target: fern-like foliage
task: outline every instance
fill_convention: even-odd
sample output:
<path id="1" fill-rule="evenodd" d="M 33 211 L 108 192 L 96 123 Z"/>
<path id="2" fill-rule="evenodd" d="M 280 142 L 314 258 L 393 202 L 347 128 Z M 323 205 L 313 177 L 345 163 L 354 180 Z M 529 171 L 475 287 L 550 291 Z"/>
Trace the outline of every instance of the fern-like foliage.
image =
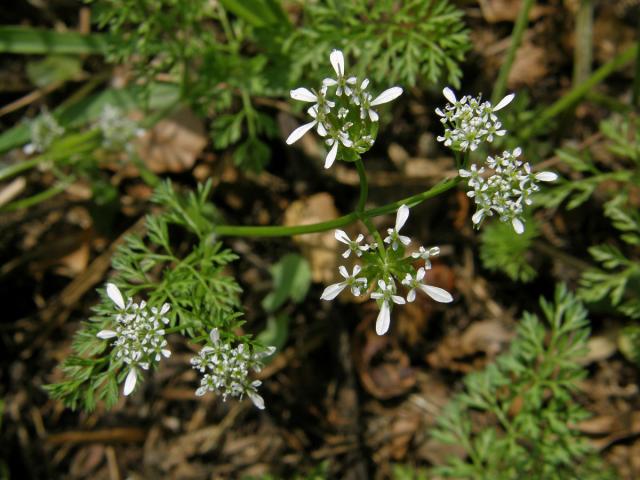
<path id="1" fill-rule="evenodd" d="M 529 262 L 528 252 L 532 243 L 539 235 L 535 221 L 527 221 L 527 227 L 522 234 L 516 234 L 510 224 L 501 222 L 495 222 L 485 225 L 481 236 L 480 257 L 484 267 L 492 271 L 501 271 L 514 281 L 528 282 L 536 278 L 537 272 Z"/>
<path id="2" fill-rule="evenodd" d="M 215 239 L 214 230 L 217 220 L 215 209 L 207 200 L 210 189 L 210 183 L 200 186 L 186 196 L 179 195 L 168 182 L 159 185 L 152 200 L 163 207 L 163 212 L 146 216 L 146 232 L 145 236 L 129 235 L 118 249 L 112 260 L 112 265 L 119 275 L 113 280 L 128 298 L 144 297 L 149 307 L 159 308 L 166 302 L 171 305 L 170 319 L 166 332 L 181 331 L 197 342 L 206 338 L 211 329 L 216 328 L 223 332 L 232 332 L 240 325 L 239 300 L 240 288 L 234 278 L 225 273 L 225 267 L 238 257 Z M 73 353 L 61 366 L 65 380 L 45 387 L 52 397 L 61 400 L 68 407 L 92 410 L 101 399 L 109 408 L 118 400 L 118 388 L 127 372 L 123 362 L 109 354 L 109 344 L 96 336 L 98 332 L 113 325 L 114 306 L 100 288 L 101 302 L 93 308 L 94 314 L 77 333 L 73 342 Z M 173 250 L 169 231 L 187 236 L 192 248 L 184 256 Z M 245 337 L 239 341 L 250 343 L 249 339 Z"/>
<path id="3" fill-rule="evenodd" d="M 555 293 L 555 302 L 539 301 L 548 327 L 535 315 L 526 312 L 518 327 L 517 335 L 509 350 L 483 371 L 470 374 L 464 380 L 465 390 L 452 400 L 441 417 L 433 436 L 441 442 L 463 446 L 468 456 L 468 460 L 452 459 L 446 465 L 435 468 L 435 473 L 447 478 L 484 479 L 537 479 L 554 480 L 611 478 L 601 470 L 591 454 L 589 446 L 575 426 L 589 415 L 573 398 L 579 380 L 586 376 L 586 371 L 577 361 L 585 352 L 589 331 L 586 309 L 564 286 L 557 286 Z M 471 412 L 477 412 L 494 421 L 496 425 L 479 429 L 473 426 L 471 420 Z"/>
<path id="4" fill-rule="evenodd" d="M 360 77 L 368 76 L 377 82 L 411 85 L 425 81 L 433 85 L 445 81 L 457 87 L 461 74 L 459 65 L 470 46 L 469 36 L 462 21 L 462 11 L 456 8 L 447 0 L 415 0 L 399 2 L 395 0 L 354 0 L 350 1 L 329 0 L 303 2 L 303 26 L 293 32 L 284 47 L 293 61 L 293 78 L 302 77 L 306 69 L 315 70 L 320 63 L 324 62 L 328 52 L 335 48 L 341 49 L 357 62 L 351 70 Z"/>

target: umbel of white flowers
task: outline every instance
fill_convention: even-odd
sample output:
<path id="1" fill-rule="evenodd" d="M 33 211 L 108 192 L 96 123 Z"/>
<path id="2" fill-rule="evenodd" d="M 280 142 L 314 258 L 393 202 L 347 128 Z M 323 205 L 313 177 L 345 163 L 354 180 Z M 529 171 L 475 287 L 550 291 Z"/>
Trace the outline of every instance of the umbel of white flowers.
<path id="1" fill-rule="evenodd" d="M 474 225 L 479 226 L 486 216 L 492 216 L 495 212 L 503 222 L 511 222 L 516 233 L 520 234 L 524 233 L 524 221 L 523 214 L 524 206 L 532 203 L 531 195 L 539 190 L 538 181 L 549 182 L 557 180 L 557 174 L 548 171 L 533 173 L 529 164 L 518 159 L 522 153 L 521 148 L 516 148 L 512 152 L 504 151 L 501 156 L 488 157 L 486 163 L 492 174 L 485 172 L 485 168 L 472 164 L 469 170 L 459 169 L 459 175 L 466 179 L 470 188 L 467 195 L 475 200 L 476 210 L 472 218 Z"/>
<path id="2" fill-rule="evenodd" d="M 463 152 L 476 150 L 480 143 L 486 141 L 490 143 L 494 140 L 495 136 L 503 136 L 506 132 L 494 112 L 498 111 L 507 106 L 514 99 L 514 94 L 510 94 L 504 97 L 495 107 L 488 101 L 482 101 L 481 96 L 477 97 L 465 96 L 458 100 L 451 88 L 447 87 L 442 91 L 448 103 L 443 110 L 439 108 L 435 110 L 445 128 L 444 135 L 436 139 L 453 150 Z"/>
<path id="3" fill-rule="evenodd" d="M 192 367 L 203 374 L 201 379 L 200 386 L 196 391 L 196 396 L 201 396 L 210 391 L 217 393 L 225 402 L 228 396 L 242 398 L 245 394 L 249 397 L 255 406 L 260 409 L 265 409 L 264 399 L 258 394 L 257 389 L 262 383 L 258 380 L 251 381 L 249 377 L 249 371 L 259 372 L 263 366 L 262 361 L 265 357 L 272 355 L 275 351 L 275 346 L 260 352 L 251 351 L 248 347 L 243 344 L 232 347 L 229 343 L 222 341 L 218 329 L 213 329 L 210 333 L 210 344 L 202 348 L 197 356 L 191 359 Z"/>
<path id="4" fill-rule="evenodd" d="M 126 116 L 125 112 L 121 109 L 108 103 L 103 109 L 98 120 L 98 126 L 102 135 L 102 145 L 107 149 L 113 150 L 118 149 L 129 148 L 131 140 L 136 136 L 140 136 L 144 133 L 143 129 L 139 128 L 137 123 Z"/>
<path id="5" fill-rule="evenodd" d="M 128 299 L 126 303 L 118 287 L 109 282 L 106 286 L 107 295 L 115 305 L 117 312 L 115 317 L 116 325 L 115 330 L 104 329 L 97 333 L 98 338 L 106 340 L 115 338 L 113 344 L 113 354 L 116 360 L 121 360 L 129 367 L 124 386 L 123 393 L 127 397 L 135 388 L 139 370 L 148 370 L 151 364 L 157 363 L 164 357 L 168 358 L 171 354 L 166 344 L 164 326 L 170 322 L 166 315 L 171 306 L 166 302 L 159 310 L 155 307 L 148 308 L 146 302 L 134 303 L 132 299 Z"/>
<path id="6" fill-rule="evenodd" d="M 315 127 L 319 135 L 325 138 L 325 143 L 329 147 L 324 166 L 329 169 L 338 156 L 339 151 L 359 155 L 370 149 L 375 140 L 379 115 L 373 108 L 389 102 L 402 95 L 402 88 L 395 86 L 384 91 L 375 97 L 368 92 L 369 79 L 361 79 L 345 74 L 345 62 L 343 53 L 339 50 L 333 50 L 330 55 L 330 61 L 337 78 L 325 78 L 319 90 L 310 90 L 303 87 L 291 90 L 290 94 L 293 99 L 314 104 L 306 110 L 312 120 L 295 129 L 285 141 L 290 145 L 297 141 L 306 133 Z"/>
<path id="7" fill-rule="evenodd" d="M 39 116 L 29 122 L 30 142 L 23 147 L 24 154 L 30 155 L 37 153 L 41 153 L 47 150 L 55 139 L 63 135 L 65 130 L 58 122 L 54 116 L 47 110 L 43 110 Z"/>
<path id="8" fill-rule="evenodd" d="M 370 291 L 370 297 L 376 300 L 380 309 L 376 322 L 376 333 L 383 336 L 389 329 L 392 309 L 395 304 L 399 305 L 414 301 L 416 297 L 416 290 L 420 290 L 437 302 L 448 303 L 454 300 L 451 294 L 444 289 L 426 284 L 422 282 L 431 266 L 430 258 L 439 255 L 439 247 L 426 248 L 422 247 L 408 257 L 404 257 L 404 248 L 411 243 L 411 238 L 400 233 L 409 216 L 409 207 L 403 204 L 397 211 L 394 228 L 389 228 L 384 243 L 389 246 L 380 250 L 376 244 L 360 244 L 364 238 L 362 234 L 352 241 L 344 231 L 336 229 L 335 238 L 349 247 L 341 256 L 348 258 L 353 251 L 363 265 L 355 264 L 350 275 L 345 266 L 339 266 L 339 272 L 344 280 L 326 287 L 321 296 L 322 300 L 330 301 L 334 299 L 347 287 L 355 297 Z M 416 270 L 412 264 L 418 260 L 424 260 L 424 266 Z M 406 300 L 399 292 L 399 284 L 407 288 Z M 382 262 L 378 256 L 385 256 Z"/>

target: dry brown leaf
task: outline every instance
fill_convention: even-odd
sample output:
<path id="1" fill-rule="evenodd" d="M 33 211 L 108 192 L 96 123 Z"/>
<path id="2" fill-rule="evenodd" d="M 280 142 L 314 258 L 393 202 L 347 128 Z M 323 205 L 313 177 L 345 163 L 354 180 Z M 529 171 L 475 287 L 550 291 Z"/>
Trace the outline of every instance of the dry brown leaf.
<path id="1" fill-rule="evenodd" d="M 192 168 L 198 156 L 207 144 L 207 139 L 202 122 L 191 110 L 184 108 L 169 117 L 158 122 L 153 128 L 149 130 L 138 140 L 136 145 L 138 153 L 150 170 L 156 173 L 173 172 L 181 172 Z"/>
<path id="2" fill-rule="evenodd" d="M 331 231 L 295 236 L 294 240 L 299 246 L 303 254 L 310 263 L 313 281 L 323 283 L 333 282 L 337 271 L 338 253 L 338 243 L 334 236 L 334 230 Z M 327 193 L 318 193 L 304 199 L 294 201 L 286 210 L 284 216 L 284 224 L 288 226 L 309 224 L 331 220 L 338 217 L 339 213 L 335 206 L 333 197 Z"/>
<path id="3" fill-rule="evenodd" d="M 547 62 L 548 54 L 545 48 L 539 47 L 530 42 L 525 40 L 525 41 L 518 50 L 508 78 L 508 84 L 509 88 L 514 89 L 524 86 L 534 87 L 541 79 L 548 74 Z"/>
<path id="4" fill-rule="evenodd" d="M 480 7 L 484 18 L 488 23 L 494 23 L 502 21 L 515 21 L 522 6 L 522 0 L 479 0 Z M 528 16 L 529 20 L 533 20 L 543 15 L 547 9 L 540 6 L 535 5 L 531 9 Z"/>
<path id="5" fill-rule="evenodd" d="M 485 320 L 471 324 L 463 333 L 455 332 L 447 336 L 438 346 L 436 350 L 427 356 L 428 363 L 436 368 L 445 368 L 466 373 L 481 368 L 490 360 L 500 353 L 513 337 L 514 333 L 506 328 L 503 323 L 498 320 Z"/>

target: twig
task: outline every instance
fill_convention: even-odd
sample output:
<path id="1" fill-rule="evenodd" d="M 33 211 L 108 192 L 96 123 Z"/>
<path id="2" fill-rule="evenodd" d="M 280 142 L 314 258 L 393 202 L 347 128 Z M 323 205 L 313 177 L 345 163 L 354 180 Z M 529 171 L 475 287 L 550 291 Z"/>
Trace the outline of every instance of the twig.
<path id="1" fill-rule="evenodd" d="M 523 4 L 519 12 L 511 37 L 511 42 L 504 61 L 500 69 L 498 77 L 495 83 L 491 99 L 492 104 L 496 104 L 505 95 L 507 80 L 513 64 L 517 50 L 519 47 L 528 22 L 529 13 L 536 0 L 524 0 Z"/>
<path id="2" fill-rule="evenodd" d="M 574 87 L 586 81 L 591 71 L 593 52 L 593 44 L 592 40 L 593 28 L 593 17 L 594 5 L 593 0 L 581 0 L 576 18 L 574 59 L 573 82 Z"/>

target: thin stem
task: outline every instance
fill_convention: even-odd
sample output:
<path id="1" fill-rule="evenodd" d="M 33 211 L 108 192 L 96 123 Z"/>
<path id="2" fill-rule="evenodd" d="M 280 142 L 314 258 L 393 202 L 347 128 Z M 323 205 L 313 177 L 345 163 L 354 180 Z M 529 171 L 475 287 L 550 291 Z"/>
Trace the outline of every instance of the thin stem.
<path id="1" fill-rule="evenodd" d="M 586 80 L 591 72 L 593 47 L 592 41 L 594 0 L 581 0 L 576 19 L 576 25 L 575 32 L 576 44 L 574 52 L 573 86 L 577 86 Z"/>
<path id="2" fill-rule="evenodd" d="M 404 204 L 410 207 L 415 206 L 430 198 L 437 196 L 455 187 L 460 181 L 459 177 L 448 179 L 421 193 L 375 208 L 363 211 L 360 216 L 355 212 L 329 221 L 306 225 L 286 226 L 243 226 L 221 225 L 216 227 L 216 233 L 221 236 L 264 237 L 280 237 L 322 232 L 346 226 L 360 219 L 367 219 L 395 212 Z"/>
<path id="3" fill-rule="evenodd" d="M 47 200 L 63 192 L 71 183 L 75 179 L 71 178 L 53 187 L 32 196 L 12 202 L 1 207 L 0 208 L 0 212 L 5 212 L 14 211 L 30 207 Z"/>
<path id="4" fill-rule="evenodd" d="M 521 43 L 524 32 L 528 23 L 529 13 L 536 0 L 524 0 L 521 8 L 518 14 L 511 37 L 511 42 L 504 61 L 500 69 L 499 74 L 494 87 L 491 99 L 492 104 L 497 104 L 504 95 L 506 90 L 506 83 L 515 58 L 516 53 Z"/>
<path id="5" fill-rule="evenodd" d="M 610 75 L 631 61 L 636 55 L 640 49 L 637 44 L 630 47 L 599 68 L 583 83 L 573 88 L 566 94 L 546 109 L 527 127 L 523 129 L 520 135 L 524 139 L 529 138 L 537 133 L 542 128 L 547 125 L 549 121 L 584 97 L 590 90 L 604 80 Z"/>
<path id="6" fill-rule="evenodd" d="M 365 205 L 368 195 L 368 183 L 365 169 L 363 163 L 361 159 L 357 159 L 355 163 L 357 171 L 359 176 L 360 188 L 359 198 L 358 203 L 356 208 L 356 212 L 363 213 Z"/>
<path id="7" fill-rule="evenodd" d="M 188 322 L 186 323 L 165 329 L 165 334 L 168 334 L 182 331 L 187 329 L 199 327 L 202 325 L 200 323 Z"/>

